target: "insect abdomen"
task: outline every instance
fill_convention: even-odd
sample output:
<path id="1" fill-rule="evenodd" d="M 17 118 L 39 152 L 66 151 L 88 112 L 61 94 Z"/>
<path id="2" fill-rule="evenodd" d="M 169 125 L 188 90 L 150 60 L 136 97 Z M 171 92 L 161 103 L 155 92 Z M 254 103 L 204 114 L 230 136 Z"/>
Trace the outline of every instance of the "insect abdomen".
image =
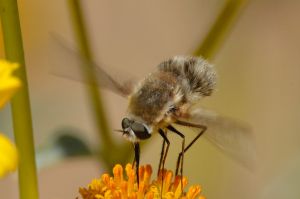
<path id="1" fill-rule="evenodd" d="M 187 95 L 198 95 L 192 98 L 199 97 L 210 96 L 214 89 L 216 82 L 216 73 L 212 65 L 207 62 L 207 61 L 200 57 L 175 56 L 166 61 L 161 63 L 158 67 L 160 71 L 172 73 L 175 77 L 182 80 L 186 82 L 185 91 Z"/>

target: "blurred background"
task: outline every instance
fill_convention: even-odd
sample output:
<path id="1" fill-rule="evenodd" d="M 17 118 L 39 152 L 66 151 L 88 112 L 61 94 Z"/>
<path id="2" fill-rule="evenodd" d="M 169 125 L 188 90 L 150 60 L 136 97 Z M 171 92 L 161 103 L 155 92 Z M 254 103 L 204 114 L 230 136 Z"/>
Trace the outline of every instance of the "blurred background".
<path id="1" fill-rule="evenodd" d="M 253 127 L 256 140 L 259 164 L 256 172 L 251 172 L 226 157 L 204 139 L 200 139 L 186 154 L 184 175 L 188 176 L 190 184 L 202 184 L 204 196 L 211 199 L 224 198 L 261 198 L 265 199 L 284 198 L 300 198 L 300 169 L 300 121 L 300 94 L 299 90 L 300 80 L 300 61 L 299 57 L 300 47 L 300 1 L 290 0 L 250 0 L 228 37 L 212 62 L 218 71 L 217 91 L 212 96 L 200 102 L 202 106 L 214 110 L 218 113 L 245 121 Z M 96 62 L 106 63 L 106 70 L 117 76 L 122 71 L 135 76 L 141 77 L 152 71 L 162 60 L 175 55 L 191 54 L 203 39 L 216 17 L 224 2 L 220 0 L 164 1 L 129 1 L 89 0 L 82 3 L 89 36 Z M 84 85 L 78 82 L 56 77 L 48 72 L 52 62 L 51 33 L 59 34 L 68 41 L 75 42 L 67 1 L 54 0 L 48 1 L 27 0 L 19 2 L 19 8 L 29 80 L 35 143 L 37 148 L 45 147 L 58 132 L 70 132 L 79 137 L 90 146 L 97 146 L 98 139 L 89 106 Z M 51 199 L 75 198 L 78 194 L 78 186 L 84 186 L 104 171 L 104 166 L 93 157 L 80 157 L 61 161 L 39 170 L 40 199 Z M 127 100 L 109 91 L 103 90 L 104 105 L 111 129 L 120 129 L 120 122 L 126 113 Z M 158 163 L 161 143 L 161 137 L 155 136 L 142 149 L 141 164 L 153 163 L 155 170 Z M 0 181 L 0 198 L 17 199 L 17 175 L 11 175 Z M 0 129 L 13 138 L 10 107 L 6 106 L 0 113 Z M 172 143 L 166 166 L 174 170 L 180 140 L 171 136 Z M 124 143 L 123 139 L 118 133 L 112 133 L 117 142 Z M 3 57 L 3 44 L 1 39 L 1 57 Z"/>

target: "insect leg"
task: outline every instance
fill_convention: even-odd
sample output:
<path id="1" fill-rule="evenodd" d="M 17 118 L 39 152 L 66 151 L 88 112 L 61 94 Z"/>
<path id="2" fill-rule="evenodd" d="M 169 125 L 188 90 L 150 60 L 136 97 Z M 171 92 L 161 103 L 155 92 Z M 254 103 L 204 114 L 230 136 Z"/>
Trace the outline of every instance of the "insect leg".
<path id="1" fill-rule="evenodd" d="M 132 169 L 135 165 L 136 161 L 136 158 L 135 155 L 132 163 Z M 132 143 L 133 149 L 135 152 L 135 145 L 136 144 Z"/>
<path id="2" fill-rule="evenodd" d="M 164 156 L 165 150 L 165 146 L 166 142 L 164 138 L 163 140 L 162 147 L 160 157 L 158 169 L 157 173 L 157 177 L 159 175 L 159 171 L 160 171 L 162 165 L 162 161 Z"/>
<path id="3" fill-rule="evenodd" d="M 140 147 L 139 143 L 134 143 L 135 158 L 136 166 L 136 174 L 138 186 L 139 188 L 139 170 L 140 154 Z"/>
<path id="4" fill-rule="evenodd" d="M 191 127 L 201 129 L 201 130 L 197 135 L 188 145 L 184 150 L 183 152 L 185 153 L 198 139 L 207 129 L 207 127 L 203 125 L 195 124 L 190 123 L 182 121 L 177 121 L 174 123 L 184 126 Z M 181 152 L 178 157 L 176 169 L 176 176 L 178 172 L 178 168 L 181 160 L 181 156 L 183 156 L 183 153 Z"/>
<path id="5" fill-rule="evenodd" d="M 172 126 L 170 124 L 168 127 L 167 125 L 167 129 L 168 129 L 173 132 L 180 136 L 183 140 L 182 141 L 182 150 L 180 154 L 181 163 L 180 167 L 181 183 L 181 189 L 183 192 L 183 186 L 182 182 L 183 178 L 183 161 L 184 157 L 185 141 L 185 136 L 180 132 Z M 177 165 L 175 176 L 176 175 L 178 174 L 178 166 L 180 165 Z"/>
<path id="6" fill-rule="evenodd" d="M 161 167 L 162 181 L 161 194 L 163 190 L 163 182 L 164 178 L 163 180 L 164 174 L 164 167 L 165 163 L 169 148 L 170 144 L 170 142 L 167 137 L 163 130 L 161 129 L 159 129 L 159 133 L 162 137 L 164 141 L 163 145 L 165 143 L 167 144 L 166 149 L 163 153 L 165 154 L 163 154 L 162 163 L 162 169 L 160 164 L 159 170 Z M 164 150 L 164 145 L 163 148 Z M 159 172 L 158 173 L 159 175 Z"/>
<path id="7" fill-rule="evenodd" d="M 164 133 L 162 129 L 159 129 L 159 133 L 162 137 L 164 141 L 167 144 L 166 149 L 163 153 L 164 153 L 162 160 L 162 171 L 164 168 L 165 163 L 169 148 L 170 144 L 170 142 L 167 137 L 165 133 Z M 159 170 L 161 167 L 160 165 L 160 167 Z"/>

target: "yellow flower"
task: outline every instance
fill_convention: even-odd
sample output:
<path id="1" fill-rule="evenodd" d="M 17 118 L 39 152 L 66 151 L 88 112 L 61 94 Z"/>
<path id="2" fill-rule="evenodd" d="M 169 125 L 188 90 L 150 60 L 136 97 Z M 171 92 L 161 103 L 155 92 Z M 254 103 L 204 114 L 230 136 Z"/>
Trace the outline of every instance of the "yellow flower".
<path id="1" fill-rule="evenodd" d="M 8 173 L 16 170 L 18 162 L 17 151 L 17 150 L 14 144 L 10 142 L 10 140 L 2 134 L 0 132 L 0 178 L 4 176 Z"/>
<path id="2" fill-rule="evenodd" d="M 139 167 L 140 183 L 139 187 L 137 186 L 135 171 L 131 164 L 126 164 L 125 171 L 127 176 L 125 179 L 123 173 L 123 167 L 117 163 L 113 169 L 113 178 L 107 174 L 103 174 L 100 179 L 95 179 L 89 184 L 87 188 L 79 188 L 79 192 L 83 199 L 162 199 L 194 199 L 196 198 L 201 199 L 205 199 L 205 196 L 200 195 L 201 191 L 201 187 L 198 185 L 194 185 L 189 188 L 187 192 L 182 193 L 181 188 L 181 179 L 183 188 L 187 185 L 187 178 L 183 177 L 177 176 L 173 179 L 173 175 L 172 171 L 168 170 L 160 171 L 158 177 L 151 182 L 152 167 L 149 165 Z"/>
<path id="3" fill-rule="evenodd" d="M 18 64 L 16 63 L 11 63 L 7 61 L 3 60 L 0 60 L 0 108 L 4 106 L 4 105 L 11 97 L 15 92 L 21 85 L 21 84 L 20 80 L 12 75 L 13 71 L 17 69 L 18 68 Z"/>
<path id="4" fill-rule="evenodd" d="M 20 80 L 12 75 L 13 71 L 17 69 L 18 68 L 18 64 L 9 62 L 4 60 L 0 60 L 0 108 L 4 106 L 4 105 L 12 96 L 15 92 L 21 85 L 21 84 Z M 16 170 L 18 162 L 17 151 L 17 150 L 14 144 L 10 142 L 10 140 L 0 133 L 0 178 L 4 176 L 8 173 L 13 171 Z"/>

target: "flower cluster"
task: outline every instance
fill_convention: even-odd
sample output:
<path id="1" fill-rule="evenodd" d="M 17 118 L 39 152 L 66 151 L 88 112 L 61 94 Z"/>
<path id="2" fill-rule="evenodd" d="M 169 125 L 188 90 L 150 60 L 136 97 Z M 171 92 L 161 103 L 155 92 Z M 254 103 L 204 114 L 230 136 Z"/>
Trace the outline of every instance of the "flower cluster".
<path id="1" fill-rule="evenodd" d="M 200 195 L 201 191 L 201 187 L 198 185 L 194 185 L 190 187 L 186 193 L 182 193 L 182 187 L 184 188 L 187 184 L 187 180 L 185 177 L 175 176 L 173 180 L 173 175 L 172 171 L 168 170 L 160 171 L 158 177 L 151 182 L 152 167 L 149 165 L 139 167 L 140 183 L 138 188 L 138 184 L 137 186 L 135 171 L 131 164 L 127 164 L 125 168 L 126 176 L 128 177 L 124 178 L 123 166 L 117 164 L 113 169 L 113 177 L 109 176 L 109 174 L 103 174 L 100 179 L 95 179 L 89 184 L 87 188 L 80 188 L 79 191 L 83 199 L 100 199 L 104 198 L 115 199 L 162 199 L 160 198 L 169 199 L 192 199 L 196 198 L 201 199 L 205 199 L 205 196 Z"/>
<path id="2" fill-rule="evenodd" d="M 21 84 L 20 80 L 12 75 L 13 71 L 17 69 L 19 65 L 15 63 L 11 63 L 4 60 L 0 60 L 0 108 L 4 106 L 5 104 L 12 96 L 21 85 Z M 8 173 L 13 171 L 16 170 L 18 161 L 17 152 L 17 150 L 14 144 L 10 142 L 10 140 L 0 133 L 0 178 L 4 176 Z"/>

